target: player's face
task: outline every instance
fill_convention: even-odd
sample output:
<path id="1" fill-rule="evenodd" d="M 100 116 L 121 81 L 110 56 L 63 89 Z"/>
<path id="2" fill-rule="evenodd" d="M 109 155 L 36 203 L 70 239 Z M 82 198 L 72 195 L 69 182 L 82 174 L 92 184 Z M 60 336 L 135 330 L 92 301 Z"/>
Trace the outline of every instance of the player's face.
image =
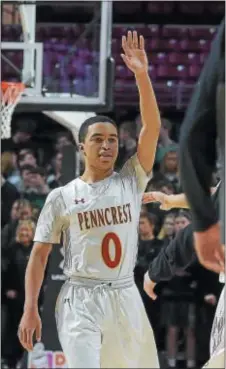
<path id="1" fill-rule="evenodd" d="M 118 134 L 116 129 L 114 125 L 110 123 L 103 123 L 99 122 L 101 123 L 96 123 L 88 127 L 88 131 L 85 139 L 85 143 L 82 145 L 85 159 L 88 164 L 97 169 L 107 170 L 113 167 L 118 155 Z"/>

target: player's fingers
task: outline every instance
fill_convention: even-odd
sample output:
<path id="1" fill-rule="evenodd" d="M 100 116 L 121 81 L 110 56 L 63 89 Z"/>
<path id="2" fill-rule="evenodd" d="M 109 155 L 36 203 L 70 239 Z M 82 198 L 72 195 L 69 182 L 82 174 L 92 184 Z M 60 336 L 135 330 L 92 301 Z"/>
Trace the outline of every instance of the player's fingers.
<path id="1" fill-rule="evenodd" d="M 131 53 L 131 49 L 129 48 L 128 41 L 125 35 L 124 37 L 123 35 L 122 40 L 122 48 L 126 56 L 130 56 L 132 55 Z"/>
<path id="2" fill-rule="evenodd" d="M 141 50 L 144 50 L 145 46 L 145 44 L 144 37 L 141 35 L 140 34 L 139 41 L 139 46 Z"/>
<path id="3" fill-rule="evenodd" d="M 42 327 L 41 322 L 40 322 L 37 327 L 36 330 L 36 339 L 39 343 L 41 341 Z"/>
<path id="4" fill-rule="evenodd" d="M 27 345 L 27 334 L 26 329 L 22 328 L 20 328 L 19 336 L 21 345 L 26 349 L 24 350 L 28 350 Z"/>
<path id="5" fill-rule="evenodd" d="M 149 203 L 149 202 L 148 198 L 144 197 L 143 199 L 142 197 L 142 204 L 144 204 Z"/>
<path id="6" fill-rule="evenodd" d="M 27 350 L 30 351 L 33 349 L 33 339 L 34 329 L 30 330 L 32 329 L 28 329 L 27 332 Z"/>
<path id="7" fill-rule="evenodd" d="M 154 292 L 153 289 L 149 288 L 148 287 L 145 291 L 152 300 L 154 300 L 158 297 L 157 296 Z"/>
<path id="8" fill-rule="evenodd" d="M 128 31 L 127 36 L 127 44 L 130 49 L 134 48 L 133 47 L 133 43 L 132 32 L 130 31 Z"/>
<path id="9" fill-rule="evenodd" d="M 155 200 L 151 194 L 144 194 L 142 200 L 143 203 L 155 202 Z"/>
<path id="10" fill-rule="evenodd" d="M 122 48 L 126 54 L 127 48 L 127 43 L 126 36 L 122 36 Z"/>
<path id="11" fill-rule="evenodd" d="M 156 283 L 153 283 L 153 282 L 149 280 L 149 282 L 146 281 L 146 277 L 144 277 L 144 279 L 143 288 L 146 293 L 151 299 L 155 300 L 157 297 L 157 296 L 154 292 L 154 290 Z"/>
<path id="12" fill-rule="evenodd" d="M 19 340 L 21 344 L 22 346 L 24 341 L 23 335 L 23 331 L 21 327 L 19 326 L 17 335 L 18 335 Z"/>
<path id="13" fill-rule="evenodd" d="M 136 31 L 133 31 L 133 47 L 137 49 L 139 46 L 138 40 L 138 36 Z"/>

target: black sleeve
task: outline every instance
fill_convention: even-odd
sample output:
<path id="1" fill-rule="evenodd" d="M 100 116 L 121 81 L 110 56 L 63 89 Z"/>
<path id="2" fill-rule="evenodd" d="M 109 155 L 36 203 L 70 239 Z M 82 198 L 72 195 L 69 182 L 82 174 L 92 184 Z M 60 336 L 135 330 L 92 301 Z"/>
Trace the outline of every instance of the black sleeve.
<path id="1" fill-rule="evenodd" d="M 151 280 L 157 283 L 163 281 L 169 280 L 175 275 L 177 270 L 182 268 L 184 269 L 192 263 L 196 261 L 196 254 L 193 247 L 193 230 L 191 225 L 190 225 L 180 231 L 176 236 L 166 247 L 162 249 L 158 256 L 150 263 L 148 272 Z"/>
<path id="2" fill-rule="evenodd" d="M 190 205 L 193 217 L 194 231 L 204 231 L 217 222 L 218 216 L 211 200 L 210 189 L 213 171 L 214 171 L 217 157 L 216 152 L 217 125 L 216 122 L 216 107 L 217 89 L 219 78 L 219 71 L 222 66 L 222 40 L 224 37 L 224 20 L 219 28 L 218 33 L 212 45 L 211 51 L 200 77 L 186 114 L 184 122 L 182 126 L 180 141 L 180 163 L 181 183 Z"/>

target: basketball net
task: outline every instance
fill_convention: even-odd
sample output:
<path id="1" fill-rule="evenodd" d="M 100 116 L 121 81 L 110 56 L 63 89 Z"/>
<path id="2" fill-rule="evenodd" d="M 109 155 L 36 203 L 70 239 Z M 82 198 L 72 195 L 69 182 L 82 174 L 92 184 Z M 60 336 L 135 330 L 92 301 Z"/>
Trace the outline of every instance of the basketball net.
<path id="1" fill-rule="evenodd" d="M 25 86 L 23 83 L 11 82 L 1 82 L 1 139 L 7 139 L 11 137 L 11 123 L 12 115 L 14 111 L 16 106 L 18 103 L 25 88 Z"/>

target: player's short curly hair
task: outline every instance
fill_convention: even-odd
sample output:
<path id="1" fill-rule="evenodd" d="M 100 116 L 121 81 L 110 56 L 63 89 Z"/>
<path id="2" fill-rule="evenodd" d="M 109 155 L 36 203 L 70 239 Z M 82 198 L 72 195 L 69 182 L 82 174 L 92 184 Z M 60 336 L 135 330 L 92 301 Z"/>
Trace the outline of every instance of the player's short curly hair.
<path id="1" fill-rule="evenodd" d="M 115 121 L 108 117 L 106 116 L 99 115 L 92 117 L 85 120 L 82 124 L 79 130 L 79 136 L 78 134 L 79 142 L 80 143 L 84 143 L 88 131 L 88 127 L 96 123 L 110 123 L 115 126 L 115 127 L 118 131 L 118 128 L 115 122 Z"/>

